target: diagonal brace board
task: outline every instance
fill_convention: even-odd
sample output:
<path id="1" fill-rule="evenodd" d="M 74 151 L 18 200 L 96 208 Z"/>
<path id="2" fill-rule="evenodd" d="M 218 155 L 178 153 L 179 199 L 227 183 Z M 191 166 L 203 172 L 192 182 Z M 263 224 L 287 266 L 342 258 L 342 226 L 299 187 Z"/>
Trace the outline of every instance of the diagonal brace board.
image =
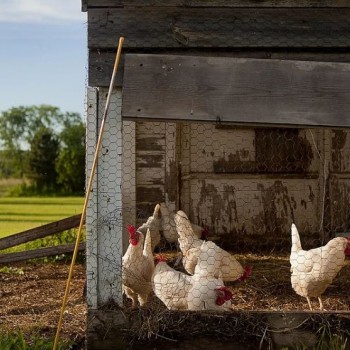
<path id="1" fill-rule="evenodd" d="M 264 125 L 350 127 L 350 64 L 346 63 L 271 60 L 224 57 L 209 57 L 170 55 L 127 54 L 125 59 L 122 116 L 128 119 L 142 118 L 151 119 L 175 120 L 212 121 L 226 123 Z"/>

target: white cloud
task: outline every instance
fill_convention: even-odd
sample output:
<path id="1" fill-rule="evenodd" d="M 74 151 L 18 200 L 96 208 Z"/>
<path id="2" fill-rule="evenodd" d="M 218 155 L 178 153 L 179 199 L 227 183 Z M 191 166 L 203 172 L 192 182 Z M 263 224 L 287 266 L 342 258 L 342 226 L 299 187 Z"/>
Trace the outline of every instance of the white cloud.
<path id="1" fill-rule="evenodd" d="M 81 0 L 0 0 L 0 22 L 31 23 L 51 23 L 55 24 L 59 23 L 84 21 L 86 17 L 86 13 L 81 13 Z"/>

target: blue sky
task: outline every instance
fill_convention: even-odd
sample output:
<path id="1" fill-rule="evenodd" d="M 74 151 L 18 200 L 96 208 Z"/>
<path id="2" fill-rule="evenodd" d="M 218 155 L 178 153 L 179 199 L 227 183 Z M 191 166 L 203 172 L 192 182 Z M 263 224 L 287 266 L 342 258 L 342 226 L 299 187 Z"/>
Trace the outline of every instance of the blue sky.
<path id="1" fill-rule="evenodd" d="M 0 112 L 15 106 L 24 105 L 50 104 L 59 107 L 62 111 L 78 112 L 84 117 L 84 105 L 87 64 L 86 13 L 81 13 L 81 0 L 0 0 L 0 43 L 1 47 L 0 66 L 1 93 L 0 98 Z"/>

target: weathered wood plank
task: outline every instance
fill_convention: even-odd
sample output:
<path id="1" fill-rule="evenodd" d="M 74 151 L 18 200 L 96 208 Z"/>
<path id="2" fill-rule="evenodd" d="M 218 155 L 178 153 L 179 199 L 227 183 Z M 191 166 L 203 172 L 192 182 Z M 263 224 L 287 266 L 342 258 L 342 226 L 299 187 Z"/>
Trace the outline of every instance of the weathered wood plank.
<path id="1" fill-rule="evenodd" d="M 272 9 L 234 8 L 227 8 L 223 12 L 222 8 L 165 8 L 161 7 L 139 8 L 126 8 L 100 9 L 91 9 L 88 13 L 88 47 L 99 49 L 116 49 L 120 35 L 125 37 L 124 48 L 146 48 L 215 47 L 219 48 L 260 47 L 307 47 L 311 48 L 326 47 L 350 47 L 350 8 L 316 8 L 292 8 L 287 10 L 279 8 Z"/>
<path id="2" fill-rule="evenodd" d="M 84 12 L 88 11 L 88 0 L 81 0 L 81 11 Z"/>
<path id="3" fill-rule="evenodd" d="M 37 239 L 45 237 L 49 235 L 55 234 L 73 228 L 78 227 L 81 219 L 81 213 L 58 221 L 47 224 L 31 229 L 15 234 L 0 239 L 0 250 L 5 249 Z"/>
<path id="4" fill-rule="evenodd" d="M 140 6 L 144 7 L 149 6 L 172 7 L 174 6 L 183 7 L 350 7 L 350 3 L 346 0 L 262 0 L 258 1 L 254 0 L 229 0 L 231 1 L 223 0 L 146 0 L 89 0 L 88 7 L 115 7 Z M 86 0 L 82 0 L 83 3 L 88 1 Z"/>
<path id="5" fill-rule="evenodd" d="M 313 62 L 268 60 L 157 55 L 129 55 L 125 66 L 122 115 L 126 118 L 150 118 L 168 120 L 188 120 L 215 121 L 221 123 L 231 122 L 235 123 L 261 125 L 322 126 L 350 127 L 349 111 L 350 107 L 350 64 Z"/>
<path id="6" fill-rule="evenodd" d="M 122 311 L 117 306 L 113 309 L 105 307 L 99 310 L 88 310 L 87 350 L 120 350 L 129 348 L 142 349 L 146 348 L 159 349 L 210 349 L 219 348 L 224 350 L 229 349 L 258 349 L 265 329 L 266 329 L 266 336 L 271 337 L 273 333 L 287 334 L 297 329 L 303 330 L 311 335 L 315 333 L 314 329 L 327 326 L 330 332 L 342 332 L 348 330 L 350 323 L 347 311 L 324 312 L 314 311 L 236 311 L 223 313 L 219 316 L 212 313 L 202 312 L 164 311 L 162 315 L 164 321 L 156 337 L 149 339 L 140 338 L 136 332 L 141 328 L 141 324 L 145 317 L 142 309 L 131 312 L 126 310 Z M 251 331 L 249 341 L 243 344 L 239 336 L 229 338 L 221 337 L 220 328 L 212 327 L 213 335 L 209 340 L 207 331 L 204 326 L 201 332 L 198 325 L 218 325 L 224 325 L 239 324 L 239 329 Z M 172 334 L 171 340 L 165 341 L 168 337 L 168 331 L 171 326 L 174 330 L 173 325 L 167 327 L 171 319 L 178 327 Z M 148 309 L 149 318 L 154 316 Z M 299 346 L 300 342 L 291 346 L 292 347 Z M 256 332 L 256 324 L 260 327 Z M 181 332 L 182 328 L 189 332 Z M 196 337 L 193 337 L 192 333 L 196 333 Z"/>
<path id="7" fill-rule="evenodd" d="M 302 52 L 261 50 L 254 50 L 228 51 L 222 52 L 206 51 L 193 49 L 189 52 L 185 52 L 180 50 L 174 51 L 163 51 L 162 54 L 198 55 L 205 56 L 247 58 L 274 59 L 289 60 L 311 61 L 332 62 L 350 62 L 350 52 L 328 52 L 316 51 L 312 52 L 306 51 Z M 112 73 L 115 56 L 115 52 L 102 52 L 93 50 L 89 50 L 89 74 L 88 78 L 90 86 L 109 86 L 110 80 Z M 124 59 L 125 55 L 123 54 L 117 76 L 116 83 L 117 86 L 122 86 L 124 67 Z"/>
<path id="8" fill-rule="evenodd" d="M 24 251 L 23 252 L 19 252 L 4 254 L 0 254 L 0 264 L 23 261 L 26 260 L 58 255 L 62 254 L 71 253 L 74 251 L 75 244 L 65 244 L 67 245 L 62 245 L 50 247 Z M 79 243 L 79 251 L 85 250 L 85 242 Z"/>

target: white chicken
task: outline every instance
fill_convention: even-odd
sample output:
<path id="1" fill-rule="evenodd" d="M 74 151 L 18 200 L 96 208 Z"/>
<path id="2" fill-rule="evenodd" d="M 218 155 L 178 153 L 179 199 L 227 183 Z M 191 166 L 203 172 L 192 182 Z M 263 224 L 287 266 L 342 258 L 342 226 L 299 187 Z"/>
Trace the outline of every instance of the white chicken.
<path id="1" fill-rule="evenodd" d="M 210 268 L 213 269 L 213 276 L 217 278 L 221 275 L 224 281 L 241 281 L 246 279 L 251 273 L 252 267 L 248 266 L 244 269 L 241 264 L 237 261 L 235 257 L 218 246 L 214 242 L 208 241 L 203 241 L 194 235 L 189 221 L 186 215 L 183 211 L 178 211 L 174 219 L 179 236 L 178 240 L 180 249 L 183 255 L 183 265 L 185 269 L 189 274 L 193 275 L 198 262 L 198 258 L 201 251 L 205 251 L 212 264 Z M 200 263 L 202 269 L 204 265 L 208 265 L 208 261 L 204 258 Z"/>
<path id="2" fill-rule="evenodd" d="M 178 239 L 178 234 L 175 223 L 174 218 L 176 214 L 175 212 L 170 212 L 168 208 L 165 203 L 160 203 L 161 221 L 161 229 L 163 233 L 165 240 L 170 243 L 175 243 Z M 201 238 L 207 234 L 207 229 L 200 226 L 192 223 L 190 223 L 194 234 L 196 237 Z"/>
<path id="3" fill-rule="evenodd" d="M 299 234 L 296 226 L 292 223 L 291 230 L 291 237 L 292 243 L 290 259 L 291 269 L 291 281 L 292 287 L 297 294 L 306 298 L 311 311 L 312 307 L 309 297 L 317 297 L 320 305 L 320 310 L 323 310 L 323 306 L 321 296 L 336 276 L 343 266 L 345 261 L 345 255 L 350 255 L 350 240 L 343 237 L 338 237 L 331 240 L 324 246 L 308 250 L 303 250 L 301 244 Z"/>
<path id="4" fill-rule="evenodd" d="M 231 308 L 231 304 L 232 292 L 225 286 L 221 277 L 217 278 L 213 275 L 217 272 L 211 263 L 215 264 L 216 262 L 208 260 L 208 251 L 205 242 L 203 242 L 200 248 L 200 252 L 198 258 L 198 263 L 196 266 L 194 275 L 192 276 L 191 287 L 188 292 L 188 296 L 187 301 L 189 310 L 203 310 L 226 311 Z"/>
<path id="5" fill-rule="evenodd" d="M 128 228 L 130 238 L 129 241 L 129 246 L 126 252 L 122 258 L 122 288 L 127 297 L 132 300 L 132 307 L 135 308 L 138 300 L 141 306 L 147 302 L 149 295 L 152 291 L 151 279 L 154 269 L 154 262 L 152 250 L 151 237 L 150 230 L 147 228 L 146 239 L 141 232 L 137 231 L 134 226 L 129 225 Z"/>
<path id="6" fill-rule="evenodd" d="M 152 243 L 152 252 L 154 251 L 155 247 L 159 244 L 160 240 L 160 235 L 159 228 L 160 230 L 159 219 L 159 214 L 160 206 L 161 205 L 157 204 L 154 210 L 153 215 L 149 217 L 145 223 L 140 226 L 137 230 L 138 231 L 143 232 L 141 233 L 146 234 L 146 233 L 149 228 L 150 231 Z"/>
<path id="7" fill-rule="evenodd" d="M 184 273 L 177 271 L 172 268 L 166 263 L 165 259 L 161 257 L 155 268 L 154 272 L 152 276 L 152 287 L 155 294 L 165 305 L 168 309 L 173 310 L 184 310 L 188 309 L 187 300 L 188 292 L 191 287 L 191 282 L 192 276 L 189 276 Z"/>

